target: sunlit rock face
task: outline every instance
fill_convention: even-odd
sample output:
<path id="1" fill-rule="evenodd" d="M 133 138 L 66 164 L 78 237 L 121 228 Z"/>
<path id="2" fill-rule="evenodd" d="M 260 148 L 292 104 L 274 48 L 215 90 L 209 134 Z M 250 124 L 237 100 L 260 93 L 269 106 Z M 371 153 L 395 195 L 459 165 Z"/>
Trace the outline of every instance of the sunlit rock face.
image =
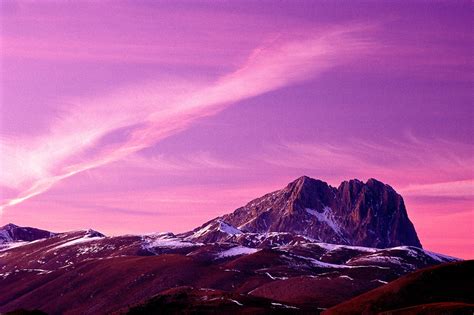
<path id="1" fill-rule="evenodd" d="M 422 247 L 413 225 L 408 217 L 403 199 L 392 187 L 374 179 L 370 179 L 365 183 L 355 179 L 342 182 L 337 188 L 333 187 L 322 181 L 303 176 L 288 184 L 285 188 L 265 195 L 252 201 L 231 213 L 210 221 L 185 235 L 190 239 L 202 241 L 222 241 L 244 233 L 286 232 L 306 236 L 318 241 L 339 244 L 384 248 L 405 245 Z"/>

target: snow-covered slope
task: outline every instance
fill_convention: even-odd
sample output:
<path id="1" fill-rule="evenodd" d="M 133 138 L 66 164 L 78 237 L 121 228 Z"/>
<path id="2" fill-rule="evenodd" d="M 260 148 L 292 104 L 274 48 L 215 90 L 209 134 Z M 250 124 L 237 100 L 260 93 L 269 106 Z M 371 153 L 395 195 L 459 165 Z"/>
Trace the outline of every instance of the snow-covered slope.
<path id="1" fill-rule="evenodd" d="M 206 236 L 210 238 L 217 233 L 223 241 L 197 242 L 190 236 L 161 233 L 107 237 L 93 230 L 59 233 L 50 237 L 29 242 L 9 242 L 20 246 L 6 248 L 0 252 L 0 301 L 10 301 L 0 305 L 0 313 L 20 307 L 40 308 L 52 312 L 59 305 L 74 305 L 80 314 L 97 305 L 89 298 L 93 293 L 106 302 L 110 294 L 123 297 L 111 303 L 101 304 L 101 313 L 107 313 L 140 301 L 133 299 L 137 296 L 151 296 L 159 291 L 182 285 L 237 293 L 243 297 L 259 296 L 276 300 L 272 303 L 280 303 L 283 297 L 286 304 L 296 307 L 327 307 L 353 296 L 385 284 L 403 275 L 424 267 L 452 261 L 457 259 L 410 246 L 400 246 L 386 249 L 326 243 L 301 235 L 286 232 L 246 233 L 223 222 L 213 221 L 196 230 L 199 237 Z M 26 294 L 19 289 L 31 286 L 31 294 Z M 314 296 L 314 290 L 304 291 L 318 286 L 318 295 Z M 122 294 L 134 289 L 133 294 Z M 97 291 L 98 286 L 105 290 Z"/>
<path id="2" fill-rule="evenodd" d="M 0 227 L 0 251 L 24 245 L 29 242 L 37 240 L 44 239 L 54 236 L 54 234 L 48 231 L 30 227 L 21 227 L 11 223 L 4 226 Z"/>

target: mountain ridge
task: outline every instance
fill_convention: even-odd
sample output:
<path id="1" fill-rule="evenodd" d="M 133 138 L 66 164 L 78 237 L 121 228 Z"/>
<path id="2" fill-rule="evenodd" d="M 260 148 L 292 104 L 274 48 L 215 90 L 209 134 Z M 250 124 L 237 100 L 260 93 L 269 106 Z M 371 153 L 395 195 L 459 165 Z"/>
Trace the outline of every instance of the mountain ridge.
<path id="1" fill-rule="evenodd" d="M 166 309 L 178 305 L 188 305 L 192 309 L 215 309 L 223 307 L 238 312 L 258 308 L 263 312 L 286 311 L 318 313 L 323 309 L 334 306 L 360 294 L 387 284 L 403 275 L 425 267 L 456 261 L 460 259 L 427 251 L 418 246 L 401 245 L 381 248 L 355 245 L 365 239 L 356 233 L 353 240 L 347 227 L 359 222 L 360 234 L 370 228 L 378 229 L 388 226 L 390 230 L 378 236 L 393 236 L 381 240 L 369 239 L 369 244 L 403 244 L 403 239 L 397 236 L 397 226 L 409 223 L 402 197 L 389 186 L 373 179 L 364 183 L 358 180 L 344 181 L 336 188 L 320 180 L 300 177 L 283 188 L 253 200 L 233 212 L 211 220 L 190 232 L 175 234 L 169 232 L 138 235 L 106 236 L 92 229 L 58 233 L 10 224 L 0 228 L 0 234 L 9 233 L 8 241 L 0 246 L 0 313 L 22 308 L 39 309 L 51 314 L 74 313 L 89 314 L 123 312 L 157 307 Z M 30 235 L 35 230 L 44 231 L 28 241 L 18 234 L 15 241 L 11 235 L 12 229 Z"/>
<path id="2" fill-rule="evenodd" d="M 383 248 L 407 245 L 422 248 L 415 229 L 408 217 L 403 198 L 390 186 L 372 178 L 365 183 L 356 179 L 342 182 L 337 188 L 329 185 L 324 181 L 306 176 L 301 176 L 281 189 L 264 195 L 249 202 L 245 206 L 238 208 L 231 213 L 210 220 L 194 230 L 180 234 L 188 239 L 202 241 L 222 241 L 229 237 L 220 228 L 225 225 L 236 234 L 247 233 L 288 232 L 308 236 L 322 242 L 350 245 Z"/>
<path id="3" fill-rule="evenodd" d="M 230 213 L 215 218 L 190 231 L 176 235 L 190 241 L 199 242 L 218 242 L 229 241 L 237 235 L 251 233 L 263 233 L 280 232 L 309 237 L 316 241 L 334 244 L 380 248 L 387 248 L 399 246 L 410 246 L 423 247 L 410 220 L 402 197 L 389 185 L 372 178 L 365 183 L 357 179 L 342 181 L 338 187 L 334 187 L 321 180 L 302 175 L 282 188 L 254 199 Z M 20 227 L 13 224 L 8 224 L 0 228 L 0 245 L 10 240 L 30 241 L 46 237 L 51 232 L 34 228 Z"/>
<path id="4" fill-rule="evenodd" d="M 16 225 L 12 223 L 8 223 L 0 228 L 0 246 L 7 243 L 12 242 L 19 241 L 23 241 L 27 242 L 50 237 L 54 235 L 54 233 L 44 230 L 32 227 L 23 227 Z"/>
<path id="5" fill-rule="evenodd" d="M 7 312 L 21 308 L 40 309 L 50 314 L 75 313 L 87 314 L 110 313 L 132 305 L 144 303 L 155 295 L 178 286 L 191 286 L 204 294 L 196 300 L 207 297 L 211 300 L 211 292 L 218 294 L 215 298 L 235 304 L 234 300 L 246 307 L 251 307 L 251 299 L 257 298 L 270 301 L 265 308 L 268 312 L 278 305 L 296 307 L 295 311 L 312 311 L 333 306 L 366 291 L 383 285 L 405 274 L 427 266 L 459 260 L 415 247 L 405 246 L 383 249 L 319 243 L 307 237 L 281 232 L 236 235 L 232 242 L 219 242 L 201 243 L 188 241 L 171 233 L 106 237 L 90 231 L 75 231 L 54 234 L 50 237 L 29 242 L 15 242 L 13 247 L 0 249 L 0 312 Z"/>

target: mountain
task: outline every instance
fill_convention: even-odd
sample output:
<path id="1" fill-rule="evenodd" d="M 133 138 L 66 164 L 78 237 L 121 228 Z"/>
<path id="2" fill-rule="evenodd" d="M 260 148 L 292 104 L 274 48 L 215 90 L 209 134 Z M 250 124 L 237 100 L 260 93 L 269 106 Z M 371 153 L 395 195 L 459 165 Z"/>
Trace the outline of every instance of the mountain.
<path id="1" fill-rule="evenodd" d="M 165 310 L 169 313 L 224 311 L 231 314 L 302 313 L 318 314 L 322 311 L 423 268 L 458 261 L 458 259 L 422 249 L 413 226 L 408 218 L 402 197 L 389 186 L 372 179 L 365 183 L 355 180 L 344 182 L 337 188 L 315 179 L 301 177 L 284 188 L 252 201 L 232 213 L 216 218 L 189 232 L 180 234 L 162 233 L 108 237 L 94 230 L 86 230 L 58 233 L 9 225 L 2 227 L 5 243 L 0 249 L 0 313 L 21 309 L 40 310 L 50 314 L 146 314 Z"/>
<path id="2" fill-rule="evenodd" d="M 324 314 L 379 314 L 383 312 L 387 314 L 472 314 L 474 310 L 474 292 L 471 287 L 474 280 L 474 261 L 467 261 L 445 264 L 420 270 L 400 278 L 384 286 L 375 289 L 327 310 Z"/>
<path id="3" fill-rule="evenodd" d="M 292 182 L 282 189 L 253 200 L 229 214 L 214 219 L 192 231 L 181 235 L 189 240 L 206 242 L 227 241 L 241 234 L 252 233 L 285 232 L 303 235 L 322 242 L 379 248 L 386 248 L 404 245 L 422 247 L 413 225 L 408 217 L 403 199 L 392 187 L 374 179 L 370 179 L 365 183 L 358 180 L 343 181 L 338 188 L 333 187 L 322 181 L 303 176 Z"/>
<path id="4" fill-rule="evenodd" d="M 262 313 L 275 312 L 304 312 L 316 313 L 424 267 L 458 260 L 451 257 L 433 253 L 417 247 L 402 246 L 384 249 L 322 243 L 307 237 L 283 232 L 241 234 L 234 242 L 193 242 L 171 233 L 163 233 L 109 237 L 92 230 L 55 233 L 50 237 L 30 242 L 21 242 L 18 246 L 0 250 L 0 313 L 23 308 L 40 310 L 50 314 L 106 314 L 116 312 L 136 314 L 157 308 L 173 310 L 173 305 L 188 305 L 188 310 L 205 311 L 214 307 L 240 314 L 240 308 Z"/>
<path id="5" fill-rule="evenodd" d="M 55 234 L 48 231 L 30 227 L 20 227 L 11 223 L 4 226 L 0 227 L 0 249 L 9 247 L 17 245 L 21 242 L 29 242 L 50 237 Z"/>

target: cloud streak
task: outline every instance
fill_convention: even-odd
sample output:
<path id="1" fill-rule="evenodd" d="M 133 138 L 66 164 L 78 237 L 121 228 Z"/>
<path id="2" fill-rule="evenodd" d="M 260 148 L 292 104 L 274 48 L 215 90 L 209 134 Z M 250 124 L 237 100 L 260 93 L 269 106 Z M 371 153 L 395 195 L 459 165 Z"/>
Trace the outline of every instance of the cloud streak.
<path id="1" fill-rule="evenodd" d="M 449 197 L 470 198 L 474 198 L 474 179 L 468 179 L 468 180 L 445 182 L 440 183 L 415 185 L 410 185 L 401 190 L 402 194 L 409 196 L 413 195 L 417 196 L 438 197 Z"/>
<path id="2" fill-rule="evenodd" d="M 73 104 L 52 125 L 49 133 L 32 138 L 2 137 L 0 144 L 1 154 L 0 167 L 7 172 L 2 176 L 0 184 L 18 190 L 18 196 L 1 201 L 0 211 L 43 193 L 61 181 L 78 173 L 122 159 L 188 127 L 198 119 L 218 113 L 229 105 L 315 76 L 335 66 L 348 62 L 372 49 L 375 45 L 366 38 L 370 28 L 358 25 L 352 25 L 304 33 L 311 35 L 292 34 L 291 38 L 281 35 L 254 51 L 243 66 L 235 71 L 212 82 L 198 83 L 192 80 L 169 79 L 121 90 L 104 97 L 71 100 L 68 104 Z"/>
<path id="3" fill-rule="evenodd" d="M 366 178 L 367 175 L 377 178 L 395 185 L 402 192 L 412 195 L 449 196 L 473 196 L 473 177 L 472 166 L 474 162 L 472 145 L 436 139 L 420 139 L 409 134 L 404 140 L 386 139 L 382 142 L 375 142 L 355 140 L 345 143 L 317 143 L 289 142 L 267 148 L 267 152 L 263 156 L 263 161 L 276 166 L 291 169 L 307 170 L 313 173 L 323 174 L 335 182 L 352 177 Z"/>
<path id="4" fill-rule="evenodd" d="M 154 170 L 162 172 L 186 172 L 191 170 L 208 169 L 217 169 L 228 170 L 241 169 L 242 166 L 219 159 L 215 157 L 208 151 L 197 151 L 192 154 L 178 157 L 174 157 L 163 154 L 160 154 L 149 157 L 144 157 L 136 155 L 135 156 L 124 159 L 127 167 L 144 168 L 150 170 Z"/>

